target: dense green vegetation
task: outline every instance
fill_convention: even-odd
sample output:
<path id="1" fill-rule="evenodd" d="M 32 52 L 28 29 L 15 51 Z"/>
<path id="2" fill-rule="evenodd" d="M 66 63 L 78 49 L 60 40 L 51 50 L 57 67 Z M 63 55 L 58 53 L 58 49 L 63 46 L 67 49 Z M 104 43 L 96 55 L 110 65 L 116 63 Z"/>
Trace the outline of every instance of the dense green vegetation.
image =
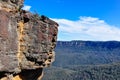
<path id="1" fill-rule="evenodd" d="M 86 65 L 82 66 L 79 65 L 75 66 L 69 66 L 65 68 L 53 67 L 50 68 L 45 70 L 45 74 L 43 78 L 43 80 L 120 80 L 120 63 L 116 63 L 112 64 L 102 65 L 98 65 L 94 66 L 92 65 L 84 66 Z"/>
<path id="2" fill-rule="evenodd" d="M 56 58 L 54 64 L 53 62 L 53 67 L 45 69 L 45 77 L 44 75 L 43 80 L 120 80 L 120 42 L 114 41 L 102 42 L 98 41 L 94 42 L 90 41 L 72 41 L 68 42 L 62 41 L 58 41 L 55 51 L 56 51 Z"/>
<path id="3" fill-rule="evenodd" d="M 72 41 L 68 42 L 62 41 L 58 41 L 55 51 L 56 51 L 56 59 L 54 63 L 52 64 L 55 66 L 62 67 L 68 65 L 89 65 L 87 64 L 91 65 L 102 64 L 106 64 L 114 62 L 119 62 L 120 60 L 120 42 L 115 41 L 103 42 L 98 41 L 94 42 L 90 41 Z"/>

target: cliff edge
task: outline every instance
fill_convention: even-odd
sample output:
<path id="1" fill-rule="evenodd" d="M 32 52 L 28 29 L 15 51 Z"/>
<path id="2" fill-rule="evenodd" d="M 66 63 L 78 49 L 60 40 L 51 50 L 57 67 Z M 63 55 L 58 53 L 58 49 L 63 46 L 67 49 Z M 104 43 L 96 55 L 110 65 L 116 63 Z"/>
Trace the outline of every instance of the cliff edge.
<path id="1" fill-rule="evenodd" d="M 33 14 L 27 11 L 21 9 L 23 5 L 24 0 L 0 0 L 0 80 L 41 80 L 42 74 L 42 69 L 49 66 L 54 60 L 54 56 L 55 54 L 54 50 L 56 43 L 57 39 L 58 25 L 57 23 L 51 20 L 45 16 L 40 16 L 36 14 Z"/>

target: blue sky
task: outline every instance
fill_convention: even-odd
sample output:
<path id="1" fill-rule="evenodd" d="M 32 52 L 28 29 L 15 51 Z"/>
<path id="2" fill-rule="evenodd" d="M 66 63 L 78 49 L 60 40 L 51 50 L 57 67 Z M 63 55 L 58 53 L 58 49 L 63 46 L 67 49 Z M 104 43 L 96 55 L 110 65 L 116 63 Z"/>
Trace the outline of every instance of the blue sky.
<path id="1" fill-rule="evenodd" d="M 120 41 L 120 14 L 120 0 L 25 0 L 25 4 L 24 9 L 26 9 L 26 8 L 32 12 L 36 12 L 40 14 L 41 15 L 45 15 L 57 22 L 60 24 L 59 29 L 58 40 L 64 40 L 68 41 L 73 40 L 85 40 L 102 41 L 115 40 Z"/>

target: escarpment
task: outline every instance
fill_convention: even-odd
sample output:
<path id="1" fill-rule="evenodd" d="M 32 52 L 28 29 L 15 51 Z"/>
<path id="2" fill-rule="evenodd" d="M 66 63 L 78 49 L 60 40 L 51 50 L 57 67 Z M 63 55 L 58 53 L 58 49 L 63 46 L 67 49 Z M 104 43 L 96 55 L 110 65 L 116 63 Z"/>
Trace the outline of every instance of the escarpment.
<path id="1" fill-rule="evenodd" d="M 48 67 L 54 60 L 55 53 L 54 50 L 56 43 L 57 39 L 58 25 L 57 23 L 51 20 L 45 16 L 40 16 L 36 14 L 33 14 L 27 11 L 21 9 L 23 5 L 23 0 L 0 0 L 0 80 L 41 80 L 43 68 Z"/>

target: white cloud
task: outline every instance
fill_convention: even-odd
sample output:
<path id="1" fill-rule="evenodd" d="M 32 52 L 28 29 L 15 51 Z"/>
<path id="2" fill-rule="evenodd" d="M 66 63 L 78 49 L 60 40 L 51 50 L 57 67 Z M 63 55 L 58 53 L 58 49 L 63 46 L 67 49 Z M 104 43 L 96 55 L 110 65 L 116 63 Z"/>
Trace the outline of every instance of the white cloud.
<path id="1" fill-rule="evenodd" d="M 26 5 L 21 9 L 28 11 L 30 10 L 31 6 Z"/>
<path id="2" fill-rule="evenodd" d="M 59 26 L 60 24 L 59 29 L 59 33 L 58 40 L 90 40 L 97 41 L 95 40 L 100 41 L 115 40 L 116 40 L 120 41 L 120 28 L 118 28 L 118 27 L 107 24 L 104 20 L 100 20 L 99 18 L 87 17 L 80 17 L 79 20 L 75 21 L 64 19 L 52 19 L 57 22 L 58 22 Z"/>

